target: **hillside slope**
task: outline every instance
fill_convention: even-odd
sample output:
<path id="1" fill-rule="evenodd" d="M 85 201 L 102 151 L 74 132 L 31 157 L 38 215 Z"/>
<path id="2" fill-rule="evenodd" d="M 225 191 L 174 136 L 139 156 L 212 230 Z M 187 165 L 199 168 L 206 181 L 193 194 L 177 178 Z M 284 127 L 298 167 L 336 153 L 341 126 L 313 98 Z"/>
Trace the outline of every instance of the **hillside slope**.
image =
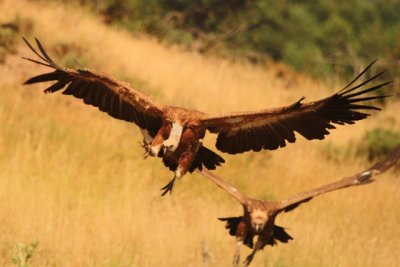
<path id="1" fill-rule="evenodd" d="M 196 174 L 186 176 L 178 183 L 172 196 L 161 198 L 158 191 L 172 176 L 158 159 L 142 159 L 143 150 L 137 142 L 142 139 L 136 127 L 113 119 L 71 98 L 60 95 L 45 95 L 36 87 L 22 87 L 22 82 L 27 78 L 44 70 L 19 57 L 33 55 L 21 42 L 17 54 L 8 56 L 0 71 L 0 205 L 0 266 L 11 266 L 16 242 L 40 241 L 31 261 L 33 266 L 229 266 L 235 242 L 216 218 L 240 214 L 242 208 L 208 181 Z M 278 64 L 266 68 L 205 57 L 173 47 L 165 47 L 147 36 L 134 37 L 123 31 L 106 27 L 95 18 L 80 9 L 35 1 L 21 1 L 2 0 L 0 4 L 0 24 L 17 18 L 31 21 L 33 28 L 29 37 L 37 36 L 57 60 L 66 63 L 71 62 L 64 54 L 71 55 L 84 65 L 132 82 L 160 102 L 191 107 L 212 113 L 261 108 L 291 103 L 304 95 L 310 100 L 325 96 L 340 88 L 341 84 L 327 86 L 303 76 L 297 76 Z M 400 181 L 393 172 L 379 178 L 377 182 L 368 186 L 333 193 L 315 200 L 279 219 L 278 224 L 287 227 L 294 240 L 288 244 L 266 249 L 255 258 L 253 266 L 396 266 L 400 265 L 397 253 L 400 237 L 399 219 Z M 366 121 L 337 129 L 323 142 L 306 142 L 300 136 L 297 143 L 275 152 L 249 153 L 236 156 L 225 156 L 227 163 L 216 172 L 233 183 L 247 194 L 258 198 L 281 199 L 299 191 L 312 188 L 358 171 L 369 164 L 364 158 L 346 154 L 341 157 L 331 156 L 330 147 L 342 152 L 360 142 L 365 132 L 378 126 L 400 131 L 399 102 L 392 101 Z M 204 141 L 212 147 L 216 137 L 210 136 Z"/>

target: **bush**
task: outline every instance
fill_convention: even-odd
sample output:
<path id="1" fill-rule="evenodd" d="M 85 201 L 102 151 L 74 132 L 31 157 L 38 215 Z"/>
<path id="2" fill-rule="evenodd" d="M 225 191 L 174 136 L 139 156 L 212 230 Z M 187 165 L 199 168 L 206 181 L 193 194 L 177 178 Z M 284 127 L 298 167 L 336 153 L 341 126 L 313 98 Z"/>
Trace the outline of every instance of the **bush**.
<path id="1" fill-rule="evenodd" d="M 385 156 L 393 150 L 396 146 L 400 145 L 400 133 L 391 130 L 380 128 L 376 128 L 367 132 L 364 136 L 360 146 L 359 145 L 358 153 L 367 154 L 369 160 L 373 160 L 381 158 Z"/>
<path id="2" fill-rule="evenodd" d="M 19 41 L 17 37 L 17 33 L 14 28 L 7 24 L 3 24 L 1 25 L 0 26 L 0 64 L 4 64 L 7 54 L 12 53 L 16 53 L 17 42 Z"/>
<path id="3" fill-rule="evenodd" d="M 14 54 L 17 50 L 17 46 L 20 42 L 20 38 L 21 34 L 24 35 L 29 34 L 33 28 L 33 24 L 31 20 L 21 19 L 20 17 L 16 17 L 13 21 L 11 21 L 0 24 L 0 64 L 4 64 L 7 54 Z"/>
<path id="4" fill-rule="evenodd" d="M 265 56 L 278 61 L 283 61 L 296 69 L 318 77 L 327 78 L 333 73 L 348 80 L 364 66 L 376 58 L 384 58 L 379 63 L 382 67 L 389 68 L 395 77 L 400 71 L 398 63 L 400 59 L 400 21 L 397 16 L 400 12 L 400 1 L 378 1 L 348 0 L 330 1 L 317 0 L 303 1 L 289 0 L 285 1 L 259 0 L 246 1 L 242 0 L 204 0 L 198 1 L 166 0 L 71 0 L 90 7 L 94 12 L 102 15 L 105 22 L 122 26 L 133 32 L 144 32 L 154 35 L 167 42 L 177 43 L 194 50 L 222 55 L 228 55 L 237 58 L 244 57 L 254 62 L 263 62 Z M 254 56 L 262 58 L 257 60 Z"/>
<path id="5" fill-rule="evenodd" d="M 14 255 L 12 257 L 12 261 L 16 267 L 28 267 L 32 266 L 28 264 L 28 262 L 31 258 L 33 255 L 33 253 L 36 248 L 38 244 L 38 241 L 34 241 L 27 245 L 26 245 L 22 243 L 17 243 L 16 246 L 16 251 Z"/>

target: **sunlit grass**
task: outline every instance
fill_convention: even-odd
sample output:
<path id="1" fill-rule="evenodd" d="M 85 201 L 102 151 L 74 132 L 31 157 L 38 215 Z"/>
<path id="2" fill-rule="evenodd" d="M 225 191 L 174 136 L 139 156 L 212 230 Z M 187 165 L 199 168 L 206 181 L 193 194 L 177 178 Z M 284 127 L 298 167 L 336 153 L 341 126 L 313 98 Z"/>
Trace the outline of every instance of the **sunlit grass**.
<path id="1" fill-rule="evenodd" d="M 1 81 L 0 86 L 0 233 L 0 266 L 11 266 L 14 243 L 35 240 L 40 242 L 30 261 L 33 266 L 229 266 L 235 242 L 216 218 L 240 215 L 241 207 L 225 193 L 197 174 L 187 175 L 178 183 L 172 196 L 161 198 L 159 190 L 172 176 L 159 159 L 142 159 L 143 150 L 138 143 L 142 137 L 134 125 L 115 120 L 75 99 L 59 95 L 45 95 L 36 87 L 21 87 L 22 80 L 44 70 L 19 58 L 33 54 L 21 45 L 20 55 L 8 58 L 6 65 L 0 66 Z M 17 15 L 33 19 L 34 33 L 50 49 L 57 43 L 73 43 L 85 49 L 85 60 L 89 66 L 124 79 L 143 81 L 141 85 L 159 102 L 190 107 L 213 113 L 260 108 L 290 103 L 305 95 L 311 100 L 327 95 L 340 88 L 341 84 L 336 84 L 331 88 L 303 76 L 296 76 L 287 69 L 283 80 L 275 74 L 283 67 L 273 64 L 268 68 L 204 57 L 172 47 L 168 48 L 147 37 L 133 37 L 123 31 L 108 28 L 92 17 L 75 9 L 32 1 L 20 1 L 2 0 L 0 22 L 10 20 Z M 363 187 L 336 192 L 305 204 L 297 210 L 279 217 L 277 223 L 288 228 L 290 233 L 295 239 L 288 244 L 266 249 L 255 258 L 253 266 L 399 266 L 398 251 L 400 236 L 400 210 L 397 206 L 400 200 L 400 181 L 393 173 L 380 177 L 376 183 Z M 366 131 L 377 126 L 400 130 L 399 102 L 390 102 L 381 112 L 362 122 L 335 130 L 324 142 L 316 141 L 308 142 L 300 138 L 297 143 L 275 152 L 250 153 L 233 156 L 224 155 L 227 161 L 217 172 L 236 185 L 245 193 L 258 198 L 282 199 L 299 191 L 312 188 L 358 171 L 369 164 L 361 158 L 348 158 L 339 162 L 330 160 L 325 155 L 324 150 L 327 142 L 342 147 L 349 147 L 360 141 Z M 209 261 L 205 263 L 201 255 L 205 246 L 213 254 Z M 208 136 L 204 142 L 213 148 L 215 136 Z"/>

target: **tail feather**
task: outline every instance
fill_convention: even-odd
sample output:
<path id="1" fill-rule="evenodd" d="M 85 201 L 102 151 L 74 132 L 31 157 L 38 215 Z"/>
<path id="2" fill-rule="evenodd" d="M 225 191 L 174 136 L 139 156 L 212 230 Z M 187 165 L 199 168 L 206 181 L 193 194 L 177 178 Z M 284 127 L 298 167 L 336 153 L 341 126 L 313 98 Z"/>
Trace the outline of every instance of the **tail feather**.
<path id="1" fill-rule="evenodd" d="M 203 146 L 200 146 L 197 153 L 196 157 L 189 170 L 189 172 L 192 172 L 197 169 L 202 170 L 203 166 L 209 170 L 213 170 L 215 169 L 223 163 L 226 161 L 220 156 L 214 152 L 207 148 Z"/>
<path id="2" fill-rule="evenodd" d="M 282 243 L 287 243 L 290 241 L 288 240 L 293 240 L 293 237 L 292 237 L 286 232 L 284 228 L 276 225 L 274 225 L 274 229 L 272 235 L 267 241 L 264 245 L 265 246 L 267 245 L 274 246 L 278 244 L 277 240 L 278 241 Z M 232 236 L 236 236 L 237 230 L 239 224 L 242 220 L 244 216 L 240 216 L 238 217 L 217 218 L 220 220 L 226 222 L 225 228 L 229 230 L 229 234 Z M 249 248 L 253 248 L 253 240 L 254 234 L 253 234 L 249 231 L 244 238 L 243 243 L 245 245 L 249 247 Z"/>
<path id="3" fill-rule="evenodd" d="M 196 157 L 189 169 L 190 174 L 191 173 L 197 169 L 202 170 L 203 166 L 204 167 L 210 170 L 214 170 L 215 169 L 223 163 L 225 162 L 225 160 L 217 154 L 207 148 L 203 146 L 200 146 L 196 155 Z M 178 163 L 174 159 L 167 157 L 163 156 L 163 162 L 166 167 L 168 167 L 171 171 L 175 171 L 178 167 Z"/>

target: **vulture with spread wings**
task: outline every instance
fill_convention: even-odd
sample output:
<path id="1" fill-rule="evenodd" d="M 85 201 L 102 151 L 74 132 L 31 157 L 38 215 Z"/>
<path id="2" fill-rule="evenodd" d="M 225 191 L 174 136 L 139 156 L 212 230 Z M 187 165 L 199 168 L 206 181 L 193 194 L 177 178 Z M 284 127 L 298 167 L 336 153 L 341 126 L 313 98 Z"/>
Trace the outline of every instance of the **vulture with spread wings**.
<path id="1" fill-rule="evenodd" d="M 142 93 L 125 83 L 120 82 L 106 75 L 86 69 L 70 69 L 59 66 L 51 59 L 39 41 L 35 38 L 38 51 L 25 39 L 24 40 L 28 47 L 38 56 L 39 60 L 24 58 L 33 62 L 53 69 L 53 71 L 29 78 L 24 84 L 30 84 L 46 82 L 54 83 L 43 91 L 47 93 L 54 93 L 58 91 L 82 99 L 85 104 L 91 105 L 117 119 L 133 122 L 140 127 L 144 136 L 144 146 L 149 155 L 162 157 L 165 165 L 174 172 L 174 177 L 163 189 L 163 194 L 172 190 L 175 179 L 184 175 L 187 171 L 191 172 L 204 166 L 208 169 L 214 169 L 224 162 L 223 158 L 203 146 L 201 142 L 207 130 L 218 135 L 216 146 L 220 151 L 232 154 L 265 149 L 273 150 L 285 146 L 287 142 L 292 143 L 296 140 L 295 131 L 309 140 L 316 139 L 324 139 L 331 129 L 335 128 L 334 124 L 352 124 L 356 121 L 366 118 L 369 114 L 364 111 L 380 109 L 363 103 L 366 101 L 387 97 L 380 95 L 364 96 L 368 93 L 376 90 L 388 84 L 388 82 L 372 84 L 383 72 L 359 82 L 374 62 L 372 63 L 345 87 L 338 92 L 326 98 L 314 102 L 302 103 L 303 98 L 292 104 L 284 107 L 267 109 L 257 111 L 234 113 L 217 116 L 211 116 L 202 112 L 179 107 L 158 104 Z"/>
<path id="2" fill-rule="evenodd" d="M 397 163 L 400 158 L 400 146 L 398 146 L 387 159 L 376 164 L 364 171 L 357 174 L 309 191 L 299 193 L 283 201 L 275 202 L 253 199 L 246 196 L 233 186 L 204 168 L 200 173 L 216 184 L 242 204 L 245 213 L 240 217 L 221 218 L 219 219 L 226 222 L 226 227 L 231 235 L 236 237 L 236 250 L 234 256 L 233 265 L 238 266 L 240 259 L 240 248 L 242 244 L 254 249 L 244 262 L 244 266 L 248 266 L 251 262 L 256 252 L 262 249 L 267 245 L 275 246 L 278 242 L 286 243 L 293 238 L 287 233 L 283 227 L 275 225 L 275 218 L 282 212 L 288 212 L 293 210 L 301 204 L 309 201 L 313 198 L 319 195 L 336 190 L 348 187 L 367 184 L 373 181 L 373 177 L 384 172 Z M 255 246 L 253 243 L 254 236 L 258 236 Z"/>

